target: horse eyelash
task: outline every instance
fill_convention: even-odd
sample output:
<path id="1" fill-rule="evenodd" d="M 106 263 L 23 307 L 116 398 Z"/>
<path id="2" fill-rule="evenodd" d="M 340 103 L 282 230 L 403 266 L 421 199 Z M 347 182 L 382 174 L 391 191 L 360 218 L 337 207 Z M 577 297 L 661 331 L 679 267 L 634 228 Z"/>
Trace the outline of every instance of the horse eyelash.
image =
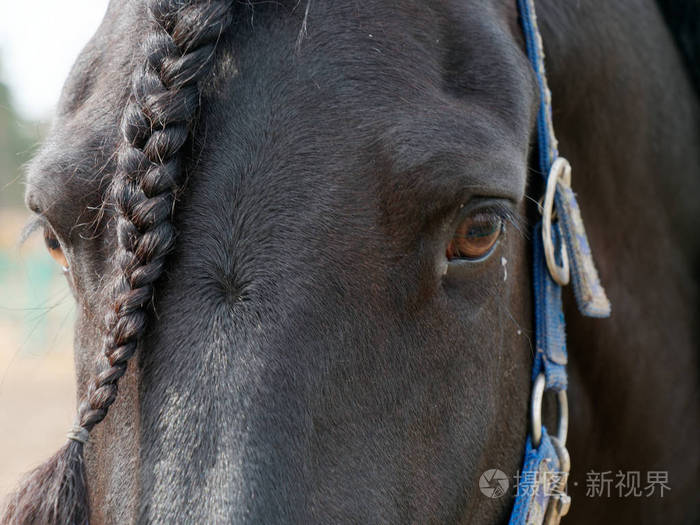
<path id="1" fill-rule="evenodd" d="M 497 216 L 504 224 L 504 226 L 512 226 L 523 238 L 527 238 L 527 221 L 525 217 L 510 206 L 505 204 L 496 202 L 475 210 L 481 213 L 491 213 Z"/>
<path id="2" fill-rule="evenodd" d="M 47 227 L 48 222 L 45 218 L 40 215 L 34 214 L 27 221 L 20 232 L 19 237 L 17 244 L 18 247 L 22 247 L 36 232 L 43 228 Z"/>

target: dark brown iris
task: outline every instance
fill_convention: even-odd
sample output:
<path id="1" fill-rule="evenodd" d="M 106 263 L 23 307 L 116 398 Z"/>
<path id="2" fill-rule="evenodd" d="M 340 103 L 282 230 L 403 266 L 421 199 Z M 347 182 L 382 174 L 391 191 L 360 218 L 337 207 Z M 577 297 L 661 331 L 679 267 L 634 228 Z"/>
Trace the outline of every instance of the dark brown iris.
<path id="1" fill-rule="evenodd" d="M 497 242 L 502 230 L 502 219 L 496 215 L 484 213 L 477 213 L 466 217 L 458 227 L 446 250 L 446 255 L 448 260 L 459 259 L 479 259 L 487 255 Z"/>

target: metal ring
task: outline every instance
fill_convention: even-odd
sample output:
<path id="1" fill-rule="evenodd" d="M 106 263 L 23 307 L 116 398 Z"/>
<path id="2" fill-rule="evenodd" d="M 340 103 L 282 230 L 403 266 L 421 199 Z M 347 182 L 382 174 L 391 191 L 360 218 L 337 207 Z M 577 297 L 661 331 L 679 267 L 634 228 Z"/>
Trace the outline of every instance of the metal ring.
<path id="1" fill-rule="evenodd" d="M 542 213 L 543 217 L 542 224 L 542 234 L 546 263 L 553 280 L 561 286 L 566 286 L 570 280 L 570 273 L 568 253 L 566 249 L 565 242 L 562 242 L 560 250 L 562 262 L 561 266 L 557 264 L 554 253 L 554 247 L 552 241 L 551 225 L 553 220 L 554 198 L 557 187 L 559 183 L 566 187 L 570 187 L 571 181 L 571 167 L 568 161 L 562 157 L 558 157 L 553 163 L 548 176 L 545 196 Z"/>
<path id="2" fill-rule="evenodd" d="M 542 371 L 536 378 L 533 386 L 531 404 L 531 434 L 532 444 L 534 448 L 539 447 L 542 435 L 542 403 L 546 382 L 545 375 Z M 563 448 L 565 446 L 568 432 L 568 421 L 569 417 L 568 410 L 568 399 L 566 390 L 562 389 L 557 392 L 558 406 L 558 423 L 557 438 Z"/>

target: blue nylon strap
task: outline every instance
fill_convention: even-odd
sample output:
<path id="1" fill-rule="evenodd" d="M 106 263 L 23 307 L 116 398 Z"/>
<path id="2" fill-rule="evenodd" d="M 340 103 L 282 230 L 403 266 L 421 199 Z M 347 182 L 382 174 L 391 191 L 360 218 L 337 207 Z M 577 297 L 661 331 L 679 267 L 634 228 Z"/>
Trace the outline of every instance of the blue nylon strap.
<path id="1" fill-rule="evenodd" d="M 610 303 L 601 284 L 592 257 L 590 247 L 574 192 L 558 183 L 555 198 L 557 214 L 560 219 L 562 231 L 568 250 L 574 292 L 580 312 L 588 317 L 609 317 L 611 310 Z M 544 61 L 544 51 L 535 11 L 534 0 L 517 0 L 526 43 L 527 53 L 536 76 L 540 101 L 537 118 L 537 131 L 540 173 L 545 180 L 549 177 L 552 165 L 558 155 L 558 144 L 554 131 L 552 116 L 551 93 L 548 86 Z"/>
<path id="2" fill-rule="evenodd" d="M 540 173 L 546 180 L 552 164 L 558 155 L 558 144 L 553 132 L 551 108 L 551 93 L 547 85 L 542 42 L 537 23 L 534 4 L 533 0 L 518 0 L 519 10 L 525 38 L 527 53 L 533 67 L 537 80 L 540 102 L 537 118 L 537 129 Z"/>
<path id="3" fill-rule="evenodd" d="M 575 297 L 581 314 L 589 317 L 600 318 L 610 317 L 611 311 L 611 305 L 600 282 L 597 270 L 595 266 L 578 204 L 571 188 L 558 185 L 555 197 L 556 208 L 559 218 L 559 223 L 566 242 L 571 268 L 571 274 Z"/>
<path id="4" fill-rule="evenodd" d="M 534 228 L 533 267 L 533 279 L 535 310 L 536 352 L 532 373 L 533 381 L 543 370 L 545 375 L 545 388 L 549 390 L 567 390 L 567 360 L 565 325 L 560 286 L 553 280 L 546 262 L 542 237 L 542 225 L 540 221 Z M 543 425 L 540 441 L 537 448 L 533 448 L 532 435 L 528 437 L 523 465 L 514 506 L 509 525 L 538 525 L 544 522 L 552 495 L 551 474 L 559 471 L 561 466 L 549 435 Z M 537 120 L 539 163 L 540 173 L 547 182 L 554 161 L 558 156 L 557 143 L 552 122 L 551 105 L 551 93 L 547 84 L 542 41 L 537 24 L 533 0 L 518 0 L 518 4 L 529 58 L 537 79 L 540 102 Z M 551 225 L 555 258 L 560 255 L 562 242 L 578 244 L 570 251 L 576 256 L 583 252 L 591 253 L 583 232 L 583 241 L 577 237 L 577 221 L 580 217 L 573 192 L 560 196 L 558 183 L 555 198 L 556 209 L 560 218 L 572 210 L 578 215 L 569 221 L 563 220 L 564 231 L 562 235 L 558 222 Z M 584 265 L 571 264 L 571 269 L 574 277 L 577 299 L 584 296 L 592 287 L 581 282 L 579 268 Z"/>
<path id="5" fill-rule="evenodd" d="M 536 448 L 532 447 L 531 439 L 527 438 L 525 457 L 522 471 L 518 478 L 516 501 L 512 510 L 509 525 L 524 525 L 539 524 L 544 521 L 551 494 L 556 491 L 554 486 L 558 480 L 561 467 L 559 459 L 550 437 L 543 426 L 540 445 Z"/>
<path id="6" fill-rule="evenodd" d="M 533 273 L 535 311 L 536 353 L 533 365 L 533 381 L 544 370 L 546 390 L 567 390 L 567 375 L 566 370 L 567 358 L 565 328 L 561 294 L 563 290 L 552 278 L 546 265 L 542 237 L 542 225 L 540 221 L 534 228 Z M 511 525 L 534 525 L 543 523 L 549 502 L 553 492 L 553 483 L 560 473 L 560 462 L 549 435 L 543 425 L 539 446 L 535 449 L 532 444 L 532 437 L 528 436 L 523 464 L 514 506 L 509 523 Z M 558 224 L 555 223 L 552 228 L 555 253 L 559 253 L 562 240 Z"/>
<path id="7" fill-rule="evenodd" d="M 580 211 L 570 184 L 570 166 L 564 159 L 558 160 L 553 171 L 552 166 L 558 158 L 558 145 L 552 121 L 551 93 L 548 87 L 544 63 L 544 52 L 535 12 L 534 0 L 517 0 L 528 55 L 537 79 L 540 102 L 537 118 L 537 133 L 540 172 L 546 183 L 551 177 L 556 177 L 548 187 L 554 192 L 554 206 L 558 220 L 551 223 L 553 254 L 548 266 L 543 243 L 542 222 L 535 226 L 533 238 L 533 280 L 535 309 L 536 353 L 532 371 L 533 382 L 543 372 L 545 377 L 545 390 L 562 391 L 563 401 L 567 387 L 567 351 L 561 287 L 557 282 L 566 283 L 566 274 L 552 278 L 549 266 L 562 268 L 562 257 L 568 258 L 575 297 L 582 315 L 594 317 L 606 317 L 610 315 L 610 303 L 600 282 L 592 257 Z M 543 523 L 549 510 L 548 523 L 556 523 L 568 510 L 570 502 L 564 487 L 570 466 L 565 444 L 565 430 L 561 439 L 551 438 L 542 425 L 542 434 L 537 448 L 533 447 L 532 436 L 528 437 L 520 481 L 510 521 L 510 525 L 538 525 Z M 564 470 L 561 484 L 553 482 L 560 470 Z M 566 246 L 566 255 L 562 255 L 562 243 Z M 545 217 L 551 216 L 548 209 Z"/>
<path id="8" fill-rule="evenodd" d="M 546 388 L 558 391 L 567 388 L 567 374 L 566 370 L 567 358 L 565 323 L 562 302 L 562 289 L 552 278 L 546 265 L 542 239 L 542 225 L 540 221 L 535 227 L 534 234 L 533 259 L 533 276 L 535 311 L 536 352 L 533 366 L 532 381 L 544 370 L 546 382 Z M 560 254 L 561 235 L 556 222 L 552 227 L 555 254 Z"/>

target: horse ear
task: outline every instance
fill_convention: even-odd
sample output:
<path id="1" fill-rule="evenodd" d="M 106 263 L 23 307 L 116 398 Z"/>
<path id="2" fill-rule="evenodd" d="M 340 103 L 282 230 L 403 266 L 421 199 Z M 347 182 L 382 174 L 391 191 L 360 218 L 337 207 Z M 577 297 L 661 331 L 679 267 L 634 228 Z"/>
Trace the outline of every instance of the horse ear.
<path id="1" fill-rule="evenodd" d="M 84 444 L 70 439 L 54 456 L 27 475 L 17 492 L 9 496 L 5 510 L 0 518 L 0 523 L 7 525 L 43 524 L 48 525 L 87 525 L 89 518 L 89 501 L 87 493 L 83 452 Z"/>

